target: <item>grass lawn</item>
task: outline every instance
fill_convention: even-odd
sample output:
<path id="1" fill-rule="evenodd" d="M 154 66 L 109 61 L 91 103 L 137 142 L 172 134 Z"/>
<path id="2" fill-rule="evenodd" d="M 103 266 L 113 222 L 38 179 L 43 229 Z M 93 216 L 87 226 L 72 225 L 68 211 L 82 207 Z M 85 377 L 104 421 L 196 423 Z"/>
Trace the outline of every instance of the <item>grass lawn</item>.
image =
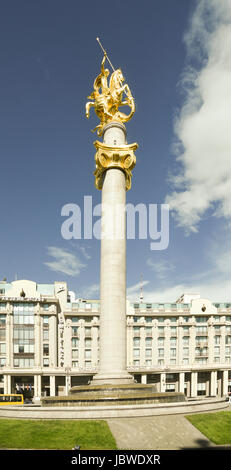
<path id="1" fill-rule="evenodd" d="M 231 444 L 231 411 L 221 411 L 223 412 L 208 413 L 202 414 L 198 414 L 186 416 L 187 419 L 197 428 L 209 439 L 214 443 L 218 445 Z"/>
<path id="2" fill-rule="evenodd" d="M 53 449 L 70 450 L 76 445 L 80 445 L 81 450 L 117 449 L 115 440 L 106 422 L 104 421 L 95 421 L 53 420 L 28 420 L 0 419 L 0 448 L 35 449 Z"/>

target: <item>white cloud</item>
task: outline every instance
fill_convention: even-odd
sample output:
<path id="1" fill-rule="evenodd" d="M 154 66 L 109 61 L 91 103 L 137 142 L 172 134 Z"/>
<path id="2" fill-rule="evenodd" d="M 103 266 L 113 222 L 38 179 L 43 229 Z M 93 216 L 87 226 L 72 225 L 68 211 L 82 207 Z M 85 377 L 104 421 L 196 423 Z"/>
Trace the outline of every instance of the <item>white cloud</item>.
<path id="1" fill-rule="evenodd" d="M 58 247 L 51 246 L 47 248 L 49 256 L 53 257 L 54 261 L 43 263 L 46 265 L 52 270 L 56 272 L 60 272 L 67 275 L 72 276 L 78 275 L 83 268 L 87 266 L 81 262 L 76 255 L 68 251 Z"/>
<path id="2" fill-rule="evenodd" d="M 93 284 L 87 287 L 82 289 L 83 294 L 82 297 L 86 299 L 99 298 L 100 285 L 98 284 Z"/>
<path id="3" fill-rule="evenodd" d="M 156 289 L 144 290 L 143 294 L 144 298 L 143 302 L 158 303 L 169 303 L 174 302 L 184 293 L 200 293 L 201 297 L 210 299 L 213 302 L 231 302 L 231 280 L 223 281 L 217 281 L 212 283 L 188 284 L 183 283 L 172 286 L 167 286 L 163 289 Z M 138 296 L 129 296 L 129 300 L 134 302 L 137 301 Z"/>
<path id="4" fill-rule="evenodd" d="M 91 257 L 88 252 L 86 248 L 87 247 L 81 246 L 79 246 L 79 249 L 84 257 L 87 259 L 91 259 Z"/>
<path id="5" fill-rule="evenodd" d="M 173 264 L 164 260 L 158 262 L 153 260 L 152 258 L 148 258 L 146 263 L 151 269 L 151 270 L 155 272 L 156 276 L 160 279 L 166 279 L 170 273 L 174 271 L 175 267 Z"/>
<path id="6" fill-rule="evenodd" d="M 176 176 L 170 175 L 174 188 L 173 192 L 167 196 L 166 200 L 179 225 L 186 228 L 189 232 L 198 230 L 198 224 L 209 208 L 215 217 L 223 216 L 231 220 L 231 134 L 230 130 L 231 110 L 231 0 L 198 0 L 196 9 L 192 17 L 190 26 L 185 36 L 188 55 L 188 60 L 197 65 L 187 66 L 184 72 L 181 85 L 186 93 L 186 97 L 175 123 L 175 132 L 176 136 L 175 151 L 181 169 Z M 198 61 L 200 66 L 198 71 Z"/>
<path id="7" fill-rule="evenodd" d="M 141 283 L 138 283 L 134 285 L 127 288 L 127 290 L 128 294 L 132 294 L 133 292 L 137 292 L 139 290 L 140 293 Z M 149 284 L 150 281 L 144 280 L 142 282 L 142 286 L 144 286 L 148 284 Z"/>

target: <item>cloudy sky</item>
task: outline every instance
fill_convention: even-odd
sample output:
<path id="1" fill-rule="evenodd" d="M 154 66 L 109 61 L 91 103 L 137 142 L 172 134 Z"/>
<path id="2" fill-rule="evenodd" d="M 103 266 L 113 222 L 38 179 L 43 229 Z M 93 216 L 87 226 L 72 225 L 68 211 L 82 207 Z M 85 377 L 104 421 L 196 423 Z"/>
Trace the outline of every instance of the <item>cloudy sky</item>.
<path id="1" fill-rule="evenodd" d="M 100 4 L 92 0 L 81 2 L 77 0 L 10 0 L 1 2 L 0 31 L 0 116 L 1 194 L 0 277 L 11 281 L 15 279 L 31 279 L 41 283 L 52 283 L 56 280 L 66 281 L 78 297 L 99 298 L 100 245 L 98 239 L 77 239 L 67 240 L 62 237 L 61 228 L 64 218 L 61 214 L 64 204 L 77 204 L 84 213 L 84 196 L 91 196 L 93 207 L 100 203 L 101 193 L 94 187 L 94 141 L 98 137 L 90 131 L 99 123 L 92 110 L 89 121 L 85 117 L 86 97 L 91 93 L 94 79 L 99 73 L 102 54 L 95 37 L 99 36 L 115 68 L 120 66 L 136 100 L 136 114 L 127 125 L 129 143 L 138 142 L 137 164 L 133 172 L 132 188 L 127 194 L 127 202 L 134 204 L 170 204 L 169 247 L 164 250 L 150 250 L 150 240 L 127 240 L 127 282 L 129 299 L 138 301 L 142 274 L 144 300 L 173 302 L 184 292 L 198 293 L 215 301 L 231 301 L 231 76 L 231 0 L 131 0 L 112 2 L 101 0 Z"/>

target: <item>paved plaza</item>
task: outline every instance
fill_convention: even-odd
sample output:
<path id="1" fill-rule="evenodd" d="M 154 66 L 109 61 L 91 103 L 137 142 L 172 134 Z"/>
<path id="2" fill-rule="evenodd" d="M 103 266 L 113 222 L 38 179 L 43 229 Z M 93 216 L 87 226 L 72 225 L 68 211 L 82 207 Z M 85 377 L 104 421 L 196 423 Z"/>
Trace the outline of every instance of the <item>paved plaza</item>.
<path id="1" fill-rule="evenodd" d="M 161 415 L 163 416 L 158 416 L 138 418 L 108 419 L 107 421 L 116 440 L 118 448 L 123 450 L 127 449 L 138 450 L 136 449 L 155 450 L 175 450 L 197 448 L 208 448 L 214 445 L 198 430 L 188 421 L 184 415 Z M 230 406 L 224 411 L 231 411 L 231 406 Z"/>

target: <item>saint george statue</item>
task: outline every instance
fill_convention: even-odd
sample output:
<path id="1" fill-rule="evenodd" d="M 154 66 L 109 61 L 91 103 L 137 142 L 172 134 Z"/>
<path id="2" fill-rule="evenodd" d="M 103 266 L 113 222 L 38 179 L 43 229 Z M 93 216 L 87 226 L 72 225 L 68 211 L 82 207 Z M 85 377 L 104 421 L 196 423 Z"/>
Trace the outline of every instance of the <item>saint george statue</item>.
<path id="1" fill-rule="evenodd" d="M 114 70 L 114 71 L 111 75 L 109 85 L 108 84 L 108 78 L 110 73 L 108 69 L 105 69 L 105 63 L 107 56 L 107 54 L 105 50 L 101 66 L 101 73 L 96 78 L 93 86 L 94 90 L 88 98 L 91 100 L 86 103 L 86 117 L 89 118 L 89 112 L 91 107 L 95 107 L 95 112 L 100 120 L 100 124 L 93 131 L 97 130 L 98 136 L 102 135 L 104 126 L 110 122 L 126 122 L 130 120 L 135 111 L 135 103 L 128 85 L 123 83 L 124 79 L 121 69 Z M 128 115 L 119 111 L 119 107 L 126 105 L 130 107 L 131 111 Z M 123 93 L 127 94 L 126 97 L 123 101 Z"/>

